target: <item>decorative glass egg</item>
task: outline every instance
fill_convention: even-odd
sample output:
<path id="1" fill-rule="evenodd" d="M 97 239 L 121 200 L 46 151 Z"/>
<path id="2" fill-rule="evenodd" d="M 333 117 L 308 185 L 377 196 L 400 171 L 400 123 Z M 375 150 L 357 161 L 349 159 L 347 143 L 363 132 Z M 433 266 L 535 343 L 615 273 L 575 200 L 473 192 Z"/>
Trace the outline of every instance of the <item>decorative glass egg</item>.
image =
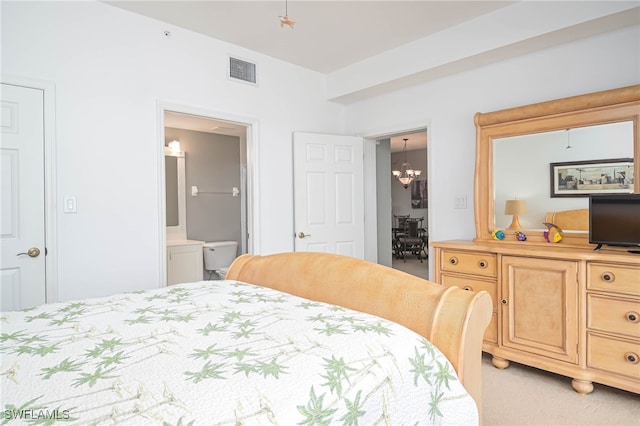
<path id="1" fill-rule="evenodd" d="M 492 237 L 497 240 L 503 240 L 505 237 L 505 235 L 503 231 L 501 230 L 494 230 L 492 233 Z"/>

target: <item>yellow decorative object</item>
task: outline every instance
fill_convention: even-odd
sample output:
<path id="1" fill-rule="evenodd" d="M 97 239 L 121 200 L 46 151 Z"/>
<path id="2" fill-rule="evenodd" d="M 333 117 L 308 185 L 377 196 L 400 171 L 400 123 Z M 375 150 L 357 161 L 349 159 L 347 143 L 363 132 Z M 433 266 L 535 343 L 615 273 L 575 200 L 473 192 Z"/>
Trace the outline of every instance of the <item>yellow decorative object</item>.
<path id="1" fill-rule="evenodd" d="M 547 227 L 547 231 L 544 232 L 544 235 L 547 241 L 557 243 L 561 241 L 563 237 L 561 236 L 562 229 L 556 225 L 552 223 L 546 222 L 542 223 Z"/>

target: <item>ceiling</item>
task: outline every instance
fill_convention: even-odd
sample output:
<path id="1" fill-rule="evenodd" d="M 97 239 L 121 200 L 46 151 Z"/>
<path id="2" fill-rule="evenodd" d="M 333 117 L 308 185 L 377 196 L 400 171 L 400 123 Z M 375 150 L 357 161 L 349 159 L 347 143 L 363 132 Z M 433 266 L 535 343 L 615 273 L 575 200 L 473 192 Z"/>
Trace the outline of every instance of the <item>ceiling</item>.
<path id="1" fill-rule="evenodd" d="M 372 58 L 388 58 L 404 46 L 474 21 L 484 16 L 492 16 L 492 22 L 503 22 L 494 14 L 507 10 L 510 6 L 528 4 L 565 8 L 564 18 L 579 15 L 587 2 L 593 5 L 611 3 L 629 4 L 629 10 L 609 17 L 603 12 L 602 19 L 585 18 L 583 24 L 569 24 L 561 30 L 551 31 L 510 46 L 485 52 L 486 61 L 502 59 L 633 24 L 640 22 L 640 2 L 602 2 L 597 0 L 577 1 L 552 1 L 534 0 L 518 1 L 450 0 L 441 1 L 427 0 L 377 0 L 323 1 L 301 0 L 279 1 L 259 0 L 255 1 L 179 0 L 110 0 L 104 2 L 119 8 L 167 23 L 170 38 L 176 26 L 258 52 L 323 74 L 332 75 Z M 233 123 L 215 122 L 203 118 L 179 114 L 167 118 L 167 126 L 237 136 L 245 131 L 244 127 Z M 430 78 L 436 78 L 442 73 L 461 72 L 465 66 L 476 67 L 484 63 L 477 55 L 468 61 L 458 61 L 430 71 L 435 72 Z M 425 131 L 408 135 L 407 150 L 426 148 L 427 136 Z M 404 135 L 390 136 L 392 152 L 402 151 Z M 279 17 L 285 14 L 285 7 L 289 17 L 296 21 L 294 28 L 281 27 Z M 420 72 L 417 78 L 423 78 Z M 532 22 L 533 26 L 541 24 Z"/>
<path id="2" fill-rule="evenodd" d="M 453 1 L 366 1 L 362 0 L 340 1 L 311 1 L 307 0 L 275 1 L 220 1 L 164 0 L 158 1 L 116 0 L 105 3 L 262 53 L 322 73 L 329 73 L 354 63 L 470 20 L 514 3 L 510 1 L 457 0 Z M 285 14 L 285 5 L 289 17 L 297 21 L 293 29 L 287 26 L 281 27 L 279 17 Z"/>
<path id="3" fill-rule="evenodd" d="M 404 139 L 407 138 L 407 151 L 423 149 L 427 149 L 427 134 L 426 129 L 425 131 L 407 134 L 399 135 L 394 136 L 390 137 L 391 147 L 391 152 L 393 153 L 402 151 L 404 147 Z"/>

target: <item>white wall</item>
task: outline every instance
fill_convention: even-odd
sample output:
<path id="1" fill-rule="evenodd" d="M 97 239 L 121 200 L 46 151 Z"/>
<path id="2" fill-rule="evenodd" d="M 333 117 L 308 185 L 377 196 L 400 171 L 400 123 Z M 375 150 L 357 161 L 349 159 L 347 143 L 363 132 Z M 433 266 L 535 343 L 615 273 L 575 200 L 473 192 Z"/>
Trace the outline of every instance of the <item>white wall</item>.
<path id="1" fill-rule="evenodd" d="M 554 99 L 631 85 L 640 83 L 640 28 L 635 26 L 494 64 L 480 67 L 475 70 L 452 75 L 429 83 L 354 103 L 347 108 L 347 132 L 358 134 L 380 134 L 382 129 L 416 128 L 420 123 L 429 128 L 428 178 L 430 195 L 429 216 L 430 241 L 457 239 L 471 239 L 475 237 L 473 191 L 475 159 L 475 130 L 473 117 L 476 112 L 486 112 Z M 454 209 L 456 196 L 466 196 L 467 209 Z M 425 55 L 420 50 L 415 55 Z"/>
<path id="2" fill-rule="evenodd" d="M 161 250 L 159 243 L 160 214 L 158 169 L 157 101 L 163 101 L 246 117 L 258 120 L 259 178 L 259 247 L 254 251 L 264 253 L 292 250 L 292 195 L 291 132 L 297 130 L 336 133 L 343 132 L 343 106 L 325 101 L 325 79 L 322 75 L 98 2 L 2 2 L 2 74 L 54 82 L 56 89 L 57 196 L 60 206 L 63 195 L 76 195 L 78 214 L 64 214 L 58 208 L 58 292 L 60 300 L 106 295 L 119 292 L 158 287 Z M 232 82 L 226 79 L 227 54 L 232 54 L 258 63 L 259 87 Z M 166 29 L 171 30 L 171 37 L 163 36 Z"/>
<path id="3" fill-rule="evenodd" d="M 259 159 L 259 246 L 256 253 L 285 251 L 293 249 L 291 133 L 295 131 L 380 135 L 392 130 L 430 128 L 429 175 L 431 200 L 429 222 L 431 240 L 473 237 L 474 113 L 640 83 L 640 32 L 637 26 L 488 66 L 343 107 L 326 101 L 326 76 L 97 2 L 2 2 L 2 74 L 51 81 L 56 87 L 57 201 L 65 195 L 77 195 L 78 214 L 65 215 L 58 208 L 58 276 L 60 300 L 104 295 L 159 286 L 159 233 L 160 213 L 158 169 L 157 101 L 163 101 L 257 120 Z M 259 63 L 259 88 L 227 81 L 225 72 L 228 53 Z M 453 209 L 455 196 L 467 196 L 468 209 Z M 162 33 L 168 28 L 173 34 L 167 38 Z"/>

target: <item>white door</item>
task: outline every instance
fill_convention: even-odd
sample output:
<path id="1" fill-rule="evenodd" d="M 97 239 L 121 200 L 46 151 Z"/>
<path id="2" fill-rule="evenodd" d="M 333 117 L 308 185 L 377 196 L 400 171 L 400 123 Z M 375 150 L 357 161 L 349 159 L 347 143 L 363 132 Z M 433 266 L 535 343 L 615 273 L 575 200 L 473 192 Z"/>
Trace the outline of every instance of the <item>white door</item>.
<path id="1" fill-rule="evenodd" d="M 1 104 L 0 179 L 1 192 L 0 207 L 0 243 L 1 253 L 0 276 L 0 307 L 1 311 L 16 310 L 45 303 L 45 203 L 44 180 L 44 90 L 22 87 L 2 83 L 0 92 Z"/>
<path id="2" fill-rule="evenodd" d="M 336 253 L 364 259 L 364 218 L 363 139 L 358 137 L 305 133 L 294 133 L 293 143 L 294 161 L 294 197 L 295 251 L 310 251 Z"/>

